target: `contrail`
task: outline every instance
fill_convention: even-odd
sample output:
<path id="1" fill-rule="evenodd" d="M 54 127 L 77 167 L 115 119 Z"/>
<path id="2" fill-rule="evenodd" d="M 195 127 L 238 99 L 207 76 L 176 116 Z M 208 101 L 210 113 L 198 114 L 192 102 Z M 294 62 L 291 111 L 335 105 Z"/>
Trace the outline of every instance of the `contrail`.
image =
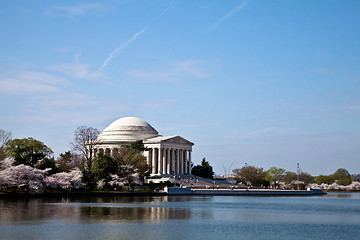
<path id="1" fill-rule="evenodd" d="M 243 1 L 233 9 L 230 11 L 216 22 L 209 27 L 209 29 L 213 29 L 217 27 L 224 21 L 232 16 L 246 7 L 246 5 L 251 1 L 249 0 L 245 0 Z"/>
<path id="2" fill-rule="evenodd" d="M 127 48 L 128 45 L 135 41 L 137 37 L 144 33 L 145 29 L 145 28 L 140 31 L 134 34 L 134 36 L 128 40 L 120 44 L 119 47 L 118 47 L 111 52 L 107 58 L 106 58 L 101 67 L 100 70 L 101 72 L 105 67 L 109 66 L 108 65 L 114 57 L 116 57 L 118 54 L 120 52 Z"/>

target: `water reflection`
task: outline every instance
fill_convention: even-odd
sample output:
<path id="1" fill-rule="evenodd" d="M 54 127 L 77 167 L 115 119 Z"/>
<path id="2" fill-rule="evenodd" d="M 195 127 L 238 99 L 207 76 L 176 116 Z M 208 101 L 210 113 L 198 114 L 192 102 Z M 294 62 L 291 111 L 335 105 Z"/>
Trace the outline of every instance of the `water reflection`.
<path id="1" fill-rule="evenodd" d="M 337 192 L 329 192 L 326 196 L 326 197 L 335 198 L 333 197 L 340 198 L 360 198 L 360 193 L 358 192 L 347 193 L 345 192 L 341 193 Z"/>
<path id="2" fill-rule="evenodd" d="M 109 222 L 121 222 L 145 220 L 154 222 L 162 220 L 170 220 L 175 219 L 179 220 L 189 219 L 191 216 L 191 208 L 186 208 L 175 205 L 162 205 L 160 203 L 189 201 L 185 198 L 151 197 L 95 197 L 93 198 L 71 198 L 51 199 L 41 199 L 43 198 L 10 200 L 8 199 L 0 200 L 0 220 L 1 224 L 17 223 L 18 224 L 37 222 L 63 221 L 71 224 L 80 223 Z"/>

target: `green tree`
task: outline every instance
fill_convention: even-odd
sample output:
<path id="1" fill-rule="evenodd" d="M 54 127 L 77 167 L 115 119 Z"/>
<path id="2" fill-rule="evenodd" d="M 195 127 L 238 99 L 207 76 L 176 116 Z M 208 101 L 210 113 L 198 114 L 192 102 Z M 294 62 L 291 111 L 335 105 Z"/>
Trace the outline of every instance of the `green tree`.
<path id="1" fill-rule="evenodd" d="M 239 168 L 233 170 L 233 175 L 234 175 L 237 182 L 243 182 L 250 185 L 254 185 L 256 182 L 260 182 L 265 179 L 265 174 L 263 170 L 263 168 L 259 168 L 254 166 L 247 165 L 243 167 L 239 169 Z"/>
<path id="2" fill-rule="evenodd" d="M 208 161 L 206 161 L 206 158 L 203 158 L 201 164 L 193 167 L 191 172 L 193 175 L 205 178 L 213 179 L 214 172 L 212 167 Z"/>
<path id="3" fill-rule="evenodd" d="M 335 179 L 337 180 L 342 178 L 346 178 L 351 176 L 347 170 L 343 168 L 340 168 L 336 170 L 332 175 L 334 178 Z"/>
<path id="4" fill-rule="evenodd" d="M 272 183 L 275 188 L 277 187 L 278 183 L 282 180 L 285 175 L 286 171 L 285 169 L 275 167 L 271 167 L 270 169 L 265 172 L 265 179 Z"/>
<path id="5" fill-rule="evenodd" d="M 285 174 L 285 175 L 282 180 L 286 183 L 288 184 L 292 182 L 292 181 L 296 181 L 298 178 L 298 177 L 297 173 L 289 171 Z"/>
<path id="6" fill-rule="evenodd" d="M 38 167 L 40 161 L 46 158 L 49 159 L 53 153 L 53 151 L 43 143 L 33 138 L 29 137 L 30 138 L 17 139 L 9 140 L 6 144 L 6 148 L 7 156 L 14 159 L 14 165 L 18 165 L 23 164 L 28 165 L 34 167 Z"/>
<path id="7" fill-rule="evenodd" d="M 338 168 L 332 175 L 333 179 L 335 179 L 338 184 L 341 185 L 348 185 L 352 183 L 352 178 L 350 174 L 347 170 L 343 168 Z"/>
<path id="8" fill-rule="evenodd" d="M 137 151 L 138 152 L 143 152 L 148 150 L 149 149 L 145 147 L 142 140 L 138 140 L 140 141 L 136 141 L 130 144 L 130 148 L 131 148 Z"/>
<path id="9" fill-rule="evenodd" d="M 56 162 L 53 157 L 51 158 L 44 158 L 41 160 L 39 162 L 37 166 L 38 169 L 44 170 L 48 168 L 51 168 L 51 172 L 50 170 L 49 174 L 54 174 L 59 172 L 59 170 L 57 166 L 56 167 Z"/>
<path id="10" fill-rule="evenodd" d="M 300 181 L 304 182 L 304 184 L 305 186 L 310 183 L 313 183 L 314 181 L 314 177 L 310 174 L 305 172 L 301 172 L 300 175 Z"/>
<path id="11" fill-rule="evenodd" d="M 92 170 L 97 180 L 104 180 L 107 184 L 111 179 L 110 175 L 112 174 L 116 174 L 118 170 L 118 162 L 113 158 L 109 156 L 102 153 L 99 153 L 95 159 L 94 164 L 93 170 Z"/>
<path id="12" fill-rule="evenodd" d="M 316 183 L 319 184 L 325 183 L 326 184 L 331 184 L 335 182 L 335 178 L 334 180 L 333 176 L 329 175 L 331 176 L 324 175 L 320 175 L 316 177 L 315 180 Z"/>
<path id="13" fill-rule="evenodd" d="M 60 172 L 69 172 L 73 169 L 80 166 L 81 161 L 81 157 L 80 155 L 75 153 L 71 153 L 70 151 L 66 151 L 65 153 L 60 153 L 58 158 L 56 164 Z"/>

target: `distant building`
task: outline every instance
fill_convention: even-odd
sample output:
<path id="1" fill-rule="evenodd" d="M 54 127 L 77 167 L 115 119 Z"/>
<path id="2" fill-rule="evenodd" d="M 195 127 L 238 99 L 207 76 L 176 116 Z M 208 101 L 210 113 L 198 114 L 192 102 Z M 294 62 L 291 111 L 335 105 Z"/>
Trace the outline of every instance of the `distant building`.
<path id="1" fill-rule="evenodd" d="M 141 140 L 143 141 L 145 147 L 149 149 L 143 153 L 147 160 L 147 162 L 151 168 L 151 175 L 168 175 L 191 174 L 191 155 L 193 143 L 179 136 L 162 136 L 148 123 L 140 118 L 132 117 L 125 117 L 117 120 L 110 124 L 98 137 L 98 142 L 95 152 L 104 152 L 107 154 L 111 155 L 119 148 L 123 145 L 128 145 L 134 142 Z"/>

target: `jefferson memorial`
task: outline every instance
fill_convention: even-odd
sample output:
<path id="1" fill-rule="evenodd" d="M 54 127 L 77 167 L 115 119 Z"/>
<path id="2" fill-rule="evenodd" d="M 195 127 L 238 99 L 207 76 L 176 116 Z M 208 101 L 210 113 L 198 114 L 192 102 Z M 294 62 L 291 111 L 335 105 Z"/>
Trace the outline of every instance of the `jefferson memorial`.
<path id="1" fill-rule="evenodd" d="M 110 155 L 111 155 L 122 145 L 128 145 L 133 142 L 141 140 L 145 147 L 149 149 L 143 153 L 151 169 L 151 175 L 166 175 L 191 174 L 191 155 L 193 143 L 179 136 L 165 136 L 159 135 L 157 131 L 148 123 L 140 118 L 132 117 L 125 117 L 117 120 L 110 124 L 98 137 L 98 141 L 96 145 L 97 151 L 102 151 Z"/>

